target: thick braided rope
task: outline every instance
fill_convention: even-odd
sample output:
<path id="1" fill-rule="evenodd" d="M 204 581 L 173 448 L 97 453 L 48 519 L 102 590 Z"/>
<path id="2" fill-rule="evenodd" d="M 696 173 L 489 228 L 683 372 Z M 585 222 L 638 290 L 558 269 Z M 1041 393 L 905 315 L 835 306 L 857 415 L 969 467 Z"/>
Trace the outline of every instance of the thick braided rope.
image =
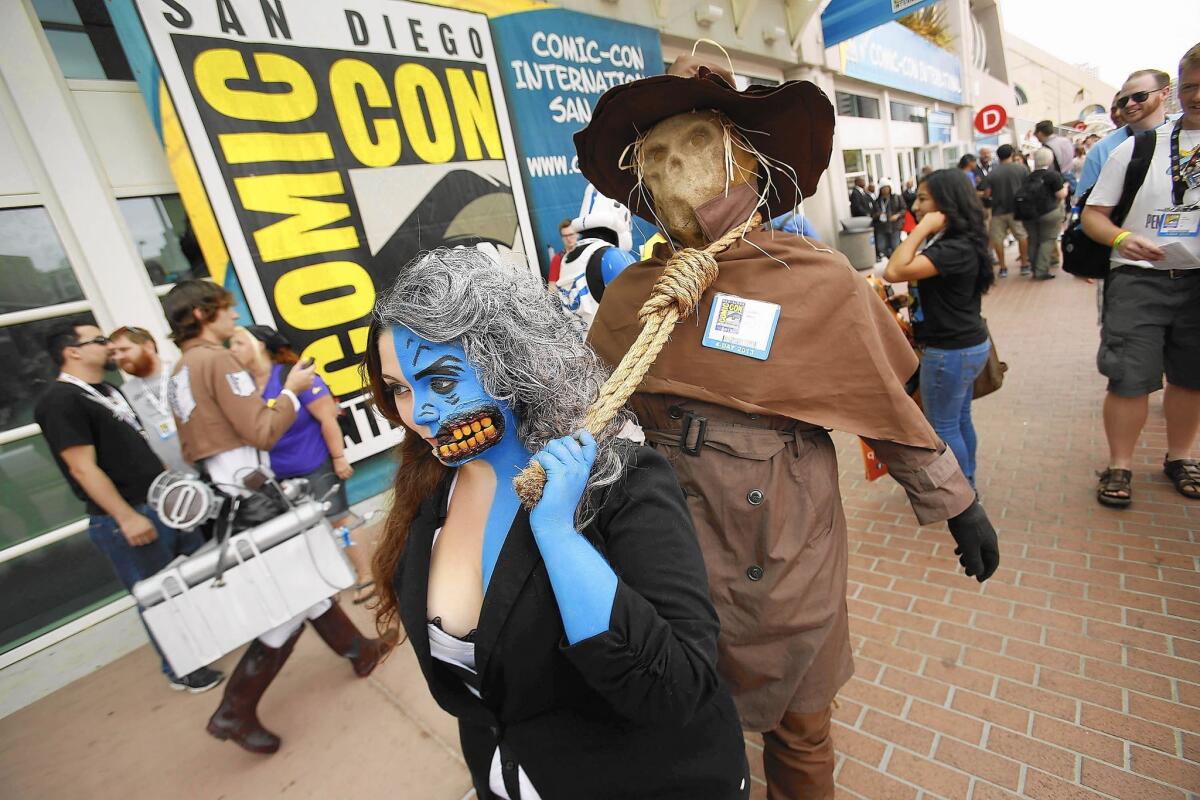
<path id="1" fill-rule="evenodd" d="M 744 224 L 737 226 L 702 250 L 689 248 L 676 251 L 666 264 L 649 297 L 638 314 L 643 326 L 639 335 L 601 389 L 597 399 L 586 415 L 585 428 L 598 438 L 640 385 L 679 320 L 687 317 L 695 310 L 704 292 L 715 280 L 719 271 L 715 256 L 726 249 L 750 230 L 761 225 L 761 215 L 757 213 Z M 541 497 L 546 478 L 543 468 L 535 462 L 526 467 L 514 480 L 515 489 L 525 508 L 532 508 Z"/>

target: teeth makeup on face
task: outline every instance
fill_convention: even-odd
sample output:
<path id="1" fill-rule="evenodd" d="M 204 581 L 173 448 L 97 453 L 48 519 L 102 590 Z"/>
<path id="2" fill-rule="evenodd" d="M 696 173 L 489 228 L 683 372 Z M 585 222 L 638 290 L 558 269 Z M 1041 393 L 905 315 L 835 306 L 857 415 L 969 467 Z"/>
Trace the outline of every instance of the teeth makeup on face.
<path id="1" fill-rule="evenodd" d="M 484 417 L 481 421 L 482 427 L 492 427 L 492 421 L 491 417 Z"/>
<path id="2" fill-rule="evenodd" d="M 451 455 L 450 445 L 444 445 L 439 448 L 439 452 L 443 457 L 447 457 Z"/>
<path id="3" fill-rule="evenodd" d="M 477 433 L 481 431 L 482 427 L 481 423 L 479 421 L 475 421 L 471 423 L 470 427 L 473 432 Z"/>
<path id="4" fill-rule="evenodd" d="M 460 440 L 464 437 L 461 429 L 454 429 L 454 436 L 456 440 Z"/>

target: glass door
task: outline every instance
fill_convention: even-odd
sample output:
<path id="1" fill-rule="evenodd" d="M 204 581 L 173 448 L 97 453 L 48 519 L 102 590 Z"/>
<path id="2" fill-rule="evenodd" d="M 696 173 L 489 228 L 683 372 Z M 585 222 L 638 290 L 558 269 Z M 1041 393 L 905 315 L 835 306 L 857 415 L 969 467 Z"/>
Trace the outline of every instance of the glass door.
<path id="1" fill-rule="evenodd" d="M 935 170 L 942 167 L 941 148 L 941 144 L 932 144 L 916 148 L 915 151 L 918 171 L 927 166 Z"/>
<path id="2" fill-rule="evenodd" d="M 914 151 L 910 150 L 901 150 L 897 152 L 898 179 L 902 187 L 905 180 L 916 178 L 916 171 L 914 165 Z"/>
<path id="3" fill-rule="evenodd" d="M 868 184 L 872 184 L 876 186 L 876 192 L 879 185 L 886 175 L 884 168 L 884 150 L 864 150 L 863 156 Z"/>

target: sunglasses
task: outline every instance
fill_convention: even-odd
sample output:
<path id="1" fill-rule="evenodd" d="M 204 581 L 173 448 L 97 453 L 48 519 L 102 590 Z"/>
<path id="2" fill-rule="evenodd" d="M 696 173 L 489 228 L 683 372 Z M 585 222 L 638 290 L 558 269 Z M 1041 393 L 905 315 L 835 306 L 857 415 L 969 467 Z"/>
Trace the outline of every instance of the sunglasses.
<path id="1" fill-rule="evenodd" d="M 1140 104 L 1144 103 L 1155 92 L 1151 91 L 1140 91 L 1117 99 L 1115 106 L 1119 109 L 1124 109 L 1127 104 L 1131 101 Z"/>
<path id="2" fill-rule="evenodd" d="M 97 336 L 90 339 L 78 342 L 73 346 L 77 347 L 81 347 L 93 344 L 108 345 L 110 341 L 108 337 L 100 335 L 102 336 Z"/>

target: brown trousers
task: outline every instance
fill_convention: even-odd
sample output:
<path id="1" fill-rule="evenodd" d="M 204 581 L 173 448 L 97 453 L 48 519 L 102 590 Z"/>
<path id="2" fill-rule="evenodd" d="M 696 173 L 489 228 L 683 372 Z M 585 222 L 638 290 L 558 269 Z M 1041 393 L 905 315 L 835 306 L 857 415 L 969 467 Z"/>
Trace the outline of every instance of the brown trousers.
<path id="1" fill-rule="evenodd" d="M 831 708 L 812 713 L 786 712 L 777 729 L 763 733 L 764 749 L 764 768 L 768 787 L 767 794 L 768 800 L 831 800 L 834 796 L 834 776 L 835 756 L 831 734 Z"/>
<path id="2" fill-rule="evenodd" d="M 777 731 L 786 713 L 812 714 L 826 709 L 853 671 L 846 602 L 847 560 L 846 523 L 839 496 L 836 452 L 826 431 L 780 417 L 751 415 L 680 398 L 635 394 L 630 403 L 652 444 L 669 459 L 684 491 L 708 573 L 710 593 L 721 622 L 717 667 L 733 695 L 744 729 L 755 732 Z"/>

